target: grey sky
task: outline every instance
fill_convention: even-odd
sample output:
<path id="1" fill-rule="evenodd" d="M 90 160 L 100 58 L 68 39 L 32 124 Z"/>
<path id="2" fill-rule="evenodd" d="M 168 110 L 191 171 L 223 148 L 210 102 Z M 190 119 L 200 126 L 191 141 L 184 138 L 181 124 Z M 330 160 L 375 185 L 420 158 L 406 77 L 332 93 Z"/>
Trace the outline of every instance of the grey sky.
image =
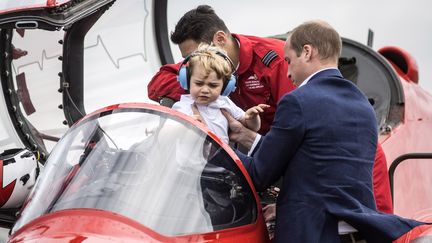
<path id="1" fill-rule="evenodd" d="M 168 3 L 169 26 L 170 32 L 178 20 L 185 12 L 203 3 L 213 6 L 217 13 L 226 23 L 231 32 L 264 36 L 284 33 L 305 21 L 313 19 L 322 19 L 328 22 L 337 29 L 341 36 L 366 44 L 368 29 L 371 28 L 374 32 L 374 38 L 373 49 L 376 50 L 382 47 L 391 45 L 398 46 L 409 52 L 417 61 L 419 67 L 420 85 L 432 94 L 432 16 L 429 11 L 432 7 L 432 2 L 428 0 L 402 1 L 402 0 L 387 1 L 365 0 L 361 1 L 347 0 L 331 0 L 327 1 L 317 0 L 294 1 L 286 0 L 271 0 L 267 1 L 257 0 L 237 0 L 199 1 L 188 0 L 179 5 L 176 0 Z M 178 48 L 173 46 L 173 51 L 178 52 Z"/>

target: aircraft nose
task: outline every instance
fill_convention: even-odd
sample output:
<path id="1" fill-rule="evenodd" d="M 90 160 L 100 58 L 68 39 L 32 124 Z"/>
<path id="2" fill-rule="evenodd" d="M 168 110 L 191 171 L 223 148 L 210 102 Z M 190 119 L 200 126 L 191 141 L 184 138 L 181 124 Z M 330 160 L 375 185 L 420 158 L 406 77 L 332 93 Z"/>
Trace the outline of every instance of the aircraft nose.
<path id="1" fill-rule="evenodd" d="M 153 242 L 167 242 L 169 239 L 126 217 L 116 214 L 112 212 L 94 209 L 68 209 L 41 216 L 30 223 L 24 226 L 12 235 L 8 242 L 10 243 L 25 242 L 88 242 Z"/>

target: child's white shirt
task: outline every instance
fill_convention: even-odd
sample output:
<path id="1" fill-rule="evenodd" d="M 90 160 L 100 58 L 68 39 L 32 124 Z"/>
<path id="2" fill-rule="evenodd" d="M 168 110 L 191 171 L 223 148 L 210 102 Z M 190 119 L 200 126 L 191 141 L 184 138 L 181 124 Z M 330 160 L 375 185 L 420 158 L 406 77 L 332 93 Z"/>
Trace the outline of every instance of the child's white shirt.
<path id="1" fill-rule="evenodd" d="M 225 109 L 227 111 L 237 120 L 243 119 L 245 115 L 245 111 L 244 111 L 233 103 L 227 96 L 219 96 L 215 101 L 207 105 L 196 104 L 197 108 L 209 129 L 221 138 L 225 143 L 229 143 L 228 130 L 228 122 L 227 120 L 221 111 L 221 109 Z M 172 108 L 190 116 L 193 116 L 192 106 L 195 102 L 191 95 L 187 94 L 188 95 L 181 95 L 180 101 L 175 103 Z"/>

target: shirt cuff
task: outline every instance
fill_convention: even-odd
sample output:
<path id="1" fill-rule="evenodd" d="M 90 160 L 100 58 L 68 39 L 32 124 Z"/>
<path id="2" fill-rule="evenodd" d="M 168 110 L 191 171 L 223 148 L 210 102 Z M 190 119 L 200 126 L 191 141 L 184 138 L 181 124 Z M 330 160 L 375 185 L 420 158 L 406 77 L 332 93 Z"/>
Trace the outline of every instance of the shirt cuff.
<path id="1" fill-rule="evenodd" d="M 254 150 L 261 138 L 261 135 L 257 133 L 256 137 L 247 155 L 250 156 L 251 156 Z"/>

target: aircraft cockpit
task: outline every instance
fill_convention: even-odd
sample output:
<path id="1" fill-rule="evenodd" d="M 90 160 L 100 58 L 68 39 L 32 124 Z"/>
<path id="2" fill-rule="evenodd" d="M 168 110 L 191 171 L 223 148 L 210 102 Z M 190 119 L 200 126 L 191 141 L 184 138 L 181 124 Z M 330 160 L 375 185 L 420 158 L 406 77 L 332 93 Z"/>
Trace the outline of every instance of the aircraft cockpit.
<path id="1" fill-rule="evenodd" d="M 53 150 L 46 164 L 44 175 L 37 183 L 12 231 L 15 232 L 36 218 L 46 214 L 54 215 L 58 212 L 76 209 L 102 210 L 127 217 L 164 236 L 173 236 L 193 234 L 200 234 L 252 224 L 257 220 L 257 201 L 250 184 L 238 166 L 239 160 L 235 161 L 226 147 L 216 136 L 212 135 L 184 120 L 185 115 L 174 112 L 167 112 L 159 106 L 146 104 L 138 105 L 123 104 L 93 113 L 76 124 L 66 133 Z"/>

